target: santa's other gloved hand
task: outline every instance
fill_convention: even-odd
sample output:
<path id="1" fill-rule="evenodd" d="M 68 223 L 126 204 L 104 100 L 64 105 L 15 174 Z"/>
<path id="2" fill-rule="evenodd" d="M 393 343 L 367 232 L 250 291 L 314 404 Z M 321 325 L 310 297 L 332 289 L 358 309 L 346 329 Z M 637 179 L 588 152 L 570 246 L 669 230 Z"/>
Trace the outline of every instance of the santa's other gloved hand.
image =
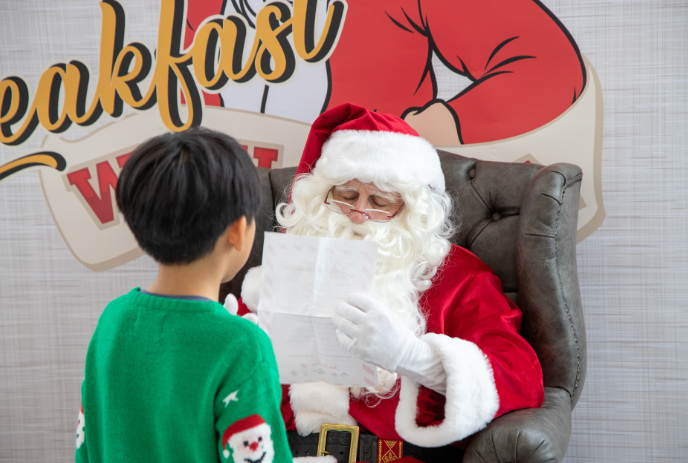
<path id="1" fill-rule="evenodd" d="M 336 334 L 340 345 L 360 358 L 385 370 L 405 376 L 441 394 L 445 394 L 447 377 L 440 357 L 427 342 L 416 337 L 403 321 L 386 306 L 363 294 L 354 294 L 345 302 L 340 302 L 337 306 L 333 321 L 337 329 Z"/>
<path id="2" fill-rule="evenodd" d="M 229 293 L 226 297 L 223 305 L 224 305 L 225 309 L 232 315 L 237 315 L 239 306 L 238 307 L 238 302 L 236 298 L 233 294 Z"/>
<path id="3" fill-rule="evenodd" d="M 233 294 L 229 293 L 226 298 L 224 304 L 225 309 L 231 314 L 236 316 L 238 313 L 238 302 L 236 298 Z M 243 318 L 257 325 L 258 325 L 258 316 L 254 313 L 250 312 L 243 315 L 242 318 Z"/>
<path id="4" fill-rule="evenodd" d="M 337 303 L 335 314 L 332 319 L 336 329 L 336 335 L 341 346 L 365 361 L 391 372 L 396 372 L 399 365 L 403 365 L 416 356 L 416 352 L 424 349 L 424 342 L 417 338 L 405 323 L 385 305 L 364 294 L 352 294 L 346 302 Z"/>

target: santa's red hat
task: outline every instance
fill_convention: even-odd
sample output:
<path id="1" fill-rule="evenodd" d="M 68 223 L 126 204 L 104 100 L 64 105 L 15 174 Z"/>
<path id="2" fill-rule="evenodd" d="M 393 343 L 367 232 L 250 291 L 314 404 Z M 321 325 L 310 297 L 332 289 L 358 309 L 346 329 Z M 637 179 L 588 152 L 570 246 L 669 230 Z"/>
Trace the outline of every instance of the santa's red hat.
<path id="1" fill-rule="evenodd" d="M 331 109 L 321 114 L 312 125 L 297 172 L 297 176 L 315 171 L 332 180 L 345 182 L 355 178 L 365 183 L 373 182 L 378 184 L 392 182 L 415 183 L 428 186 L 438 192 L 445 192 L 445 181 L 437 152 L 429 142 L 419 136 L 417 132 L 397 116 L 375 112 L 354 104 L 346 103 Z"/>
<path id="2" fill-rule="evenodd" d="M 222 439 L 222 446 L 225 457 L 229 456 L 227 445 L 228 442 L 234 435 L 267 423 L 265 421 L 259 414 L 253 414 L 237 421 L 228 427 L 224 433 Z"/>

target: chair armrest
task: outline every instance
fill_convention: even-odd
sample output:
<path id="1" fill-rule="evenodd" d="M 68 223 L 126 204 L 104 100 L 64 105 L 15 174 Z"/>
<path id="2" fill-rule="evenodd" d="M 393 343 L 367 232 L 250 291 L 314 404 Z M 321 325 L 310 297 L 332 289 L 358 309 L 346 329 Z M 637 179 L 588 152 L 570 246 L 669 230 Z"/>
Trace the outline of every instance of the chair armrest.
<path id="1" fill-rule="evenodd" d="M 569 164 L 560 163 L 542 168 L 531 180 L 522 205 L 519 220 L 517 242 L 517 262 L 518 302 L 523 314 L 521 334 L 534 349 L 542 366 L 544 386 L 562 389 L 570 394 L 572 410 L 580 396 L 586 373 L 586 339 L 576 260 L 576 236 L 580 189 L 582 176 L 580 168 Z"/>
<path id="2" fill-rule="evenodd" d="M 504 415 L 496 419 L 474 437 L 466 450 L 463 463 L 551 463 L 560 462 L 564 457 L 568 446 L 571 429 L 571 397 L 566 391 L 556 388 L 545 388 L 545 401 L 541 408 L 519 410 Z"/>

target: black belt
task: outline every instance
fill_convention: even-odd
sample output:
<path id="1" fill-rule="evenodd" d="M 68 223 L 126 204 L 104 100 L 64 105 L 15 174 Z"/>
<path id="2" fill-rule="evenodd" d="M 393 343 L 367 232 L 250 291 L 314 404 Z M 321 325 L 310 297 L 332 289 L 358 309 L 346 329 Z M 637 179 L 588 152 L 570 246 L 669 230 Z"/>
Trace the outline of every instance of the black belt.
<path id="1" fill-rule="evenodd" d="M 427 448 L 419 447 L 404 441 L 379 440 L 373 433 L 359 433 L 357 457 L 355 461 L 369 463 L 390 463 L 403 457 L 410 456 L 425 463 L 460 463 L 463 458 L 464 450 L 449 446 L 434 448 Z M 349 456 L 352 440 L 351 432 L 331 430 L 327 432 L 325 447 L 326 454 L 333 456 L 341 463 L 349 463 Z M 304 437 L 295 432 L 287 432 L 288 441 L 293 457 L 317 456 L 320 433 L 313 433 Z"/>

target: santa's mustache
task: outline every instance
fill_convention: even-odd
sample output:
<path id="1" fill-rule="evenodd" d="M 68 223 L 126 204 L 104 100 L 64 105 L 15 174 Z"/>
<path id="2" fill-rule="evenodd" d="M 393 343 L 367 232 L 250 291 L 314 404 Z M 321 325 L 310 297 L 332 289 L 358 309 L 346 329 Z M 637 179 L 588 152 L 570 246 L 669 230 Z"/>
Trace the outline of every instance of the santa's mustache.
<path id="1" fill-rule="evenodd" d="M 413 239 L 399 219 L 393 219 L 387 222 L 376 222 L 368 220 L 361 223 L 353 223 L 348 216 L 326 210 L 323 211 L 327 221 L 326 227 L 329 231 L 328 236 L 337 238 L 374 241 L 378 244 L 378 260 L 397 259 L 410 258 Z"/>

